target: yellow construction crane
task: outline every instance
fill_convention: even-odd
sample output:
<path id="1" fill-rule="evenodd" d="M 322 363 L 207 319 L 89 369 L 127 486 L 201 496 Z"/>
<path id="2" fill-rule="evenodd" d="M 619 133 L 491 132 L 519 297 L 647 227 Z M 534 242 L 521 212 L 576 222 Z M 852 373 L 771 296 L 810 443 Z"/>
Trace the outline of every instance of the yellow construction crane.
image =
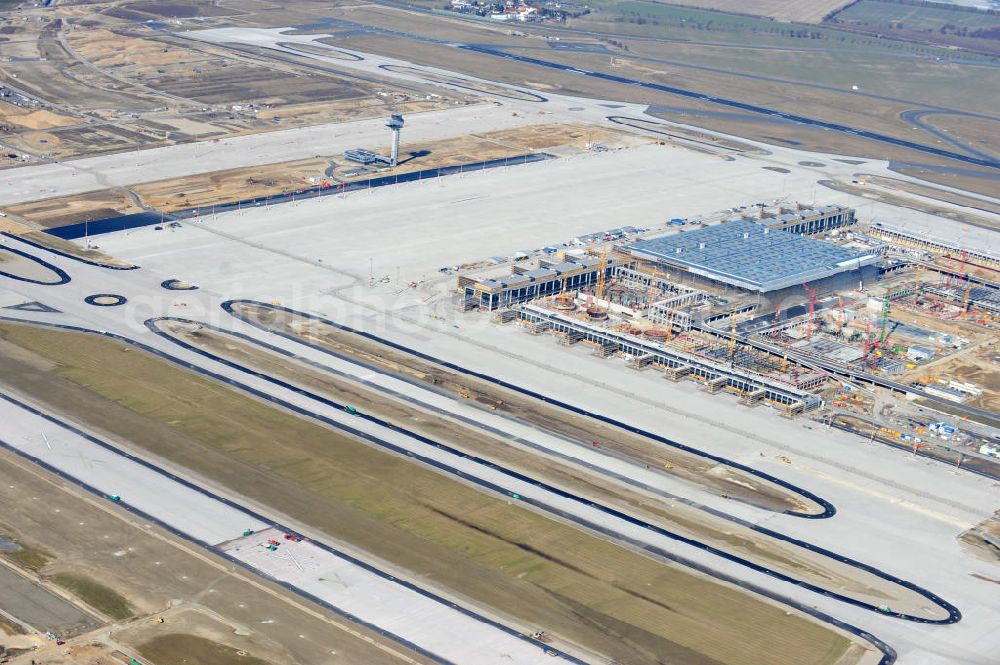
<path id="1" fill-rule="evenodd" d="M 731 332 L 728 350 L 728 357 L 731 363 L 733 359 L 736 341 L 736 325 L 737 321 L 734 313 L 731 318 Z"/>
<path id="2" fill-rule="evenodd" d="M 607 248 L 605 248 L 598 263 L 597 270 L 597 279 L 594 293 L 597 300 L 601 300 L 604 294 L 606 277 L 605 277 L 608 261 L 608 253 Z"/>

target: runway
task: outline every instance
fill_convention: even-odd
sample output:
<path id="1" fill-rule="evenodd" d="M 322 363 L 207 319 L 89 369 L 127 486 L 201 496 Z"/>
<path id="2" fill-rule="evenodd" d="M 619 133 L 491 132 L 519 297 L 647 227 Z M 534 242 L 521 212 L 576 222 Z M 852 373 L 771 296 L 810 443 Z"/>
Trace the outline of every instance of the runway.
<path id="1" fill-rule="evenodd" d="M 433 456 L 426 450 L 434 443 L 416 440 L 406 432 L 346 414 L 337 403 L 323 405 L 313 398 L 274 383 L 261 376 L 253 376 L 165 341 L 135 323 L 177 312 L 174 308 L 178 299 L 186 300 L 185 316 L 220 323 L 216 316 L 225 300 L 206 283 L 200 291 L 176 292 L 163 288 L 164 274 L 152 274 L 148 269 L 110 270 L 21 244 L 22 251 L 30 252 L 63 269 L 73 280 L 57 287 L 18 282 L 2 285 L 66 313 L 19 313 L 8 318 L 63 325 L 121 337 L 144 344 L 154 353 L 175 356 L 174 361 L 200 372 L 212 372 L 231 385 L 243 385 L 248 392 L 257 391 L 262 396 L 276 399 L 312 417 L 321 416 L 337 428 L 353 427 L 359 436 L 374 436 L 373 445 L 400 445 L 400 454 L 407 454 L 401 444 L 404 440 L 415 441 L 422 452 L 421 464 L 444 464 L 471 477 L 482 477 L 475 467 L 476 461 L 465 458 Z M 782 580 L 764 570 L 757 570 L 663 535 L 662 555 L 679 561 L 720 579 L 727 579 L 842 627 L 868 639 L 870 625 L 881 635 L 888 632 L 910 650 L 927 636 L 900 627 L 913 626 L 913 622 L 898 621 L 825 595 L 823 599 L 808 587 Z M 566 516 L 578 515 L 583 497 L 561 496 L 527 478 L 519 478 L 494 468 L 492 484 L 486 491 L 509 495 L 513 491 L 540 510 L 563 511 Z M 637 548 L 651 544 L 647 529 L 636 523 L 609 530 L 607 519 L 614 516 L 600 510 L 601 506 L 585 506 L 593 530 L 605 529 L 609 537 L 631 538 Z M 836 530 L 844 516 L 840 512 L 834 520 L 802 520 L 790 515 L 789 519 L 812 527 L 791 527 L 796 531 L 809 530 L 812 536 L 796 538 L 804 543 L 830 542 L 825 529 Z M 129 300 L 124 307 L 92 307 L 83 303 L 83 296 L 98 293 L 118 293 Z M 292 342 L 234 321 L 229 325 L 287 350 L 297 348 Z M 883 653 L 883 663 L 892 662 L 894 650 L 875 639 Z M 812 495 L 832 505 L 825 492 L 810 484 Z M 623 420 L 618 423 L 639 433 L 649 431 Z M 982 610 L 977 600 L 971 615 L 982 622 Z M 941 634 L 931 644 L 950 639 Z M 803 483 L 788 482 L 789 487 L 803 487 Z M 491 372 L 480 372 L 478 376 L 492 378 Z M 6 246 L 19 242 L 5 237 Z M 554 399 L 536 392 L 537 399 Z M 858 507 L 854 504 L 848 513 L 856 513 Z M 566 408 L 586 409 L 566 403 Z M 940 662 L 926 659 L 913 662 Z M 957 626 L 965 626 L 968 616 Z M 819 483 L 828 490 L 831 485 Z"/>
<path id="2" fill-rule="evenodd" d="M 180 476 L 0 391 L 0 416 L 6 424 L 0 446 L 171 532 L 278 583 L 348 619 L 361 624 L 440 663 L 539 664 L 553 662 L 553 655 L 573 664 L 584 662 L 549 648 L 501 624 L 317 540 L 287 543 L 281 534 L 297 532 L 268 517 Z M 309 573 L 279 575 L 270 559 L 280 559 L 291 549 L 306 550 L 297 556 L 312 559 Z M 269 529 L 281 539 L 282 554 L 268 557 L 262 544 L 244 533 L 248 530 L 256 534 Z M 245 540 L 246 553 L 234 547 L 233 541 Z M 338 587 L 320 582 L 324 579 L 339 579 Z M 464 639 L 453 639 L 451 631 L 459 631 Z"/>

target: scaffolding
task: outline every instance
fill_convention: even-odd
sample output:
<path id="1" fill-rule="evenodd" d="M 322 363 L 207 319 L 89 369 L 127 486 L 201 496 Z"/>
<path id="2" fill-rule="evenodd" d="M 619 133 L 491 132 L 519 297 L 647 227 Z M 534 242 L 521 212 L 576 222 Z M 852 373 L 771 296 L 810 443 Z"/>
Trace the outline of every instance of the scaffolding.
<path id="1" fill-rule="evenodd" d="M 618 353 L 643 366 L 654 364 L 664 367 L 665 377 L 674 381 L 688 377 L 705 382 L 710 390 L 719 391 L 726 389 L 742 395 L 763 389 L 764 395 L 759 399 L 780 405 L 800 404 L 803 411 L 818 408 L 822 403 L 821 398 L 786 381 L 766 375 L 778 367 L 776 362 L 765 358 L 766 354 L 749 353 L 741 349 L 739 361 L 731 364 L 701 352 L 690 352 L 684 348 L 698 347 L 698 341 L 681 338 L 677 344 L 666 345 L 644 339 L 629 332 L 612 330 L 531 304 L 523 304 L 516 307 L 519 317 L 528 324 L 528 330 L 552 330 L 567 335 L 575 333 L 584 341 L 595 344 L 595 354 L 605 357 Z M 725 347 L 720 347 L 724 358 L 726 353 Z"/>

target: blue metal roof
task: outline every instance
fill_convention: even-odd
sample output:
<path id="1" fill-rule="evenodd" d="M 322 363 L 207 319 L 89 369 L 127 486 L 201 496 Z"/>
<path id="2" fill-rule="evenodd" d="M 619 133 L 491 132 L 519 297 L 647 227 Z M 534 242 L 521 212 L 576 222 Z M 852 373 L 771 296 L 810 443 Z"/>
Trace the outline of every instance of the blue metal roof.
<path id="1" fill-rule="evenodd" d="M 878 261 L 877 255 L 857 253 L 829 243 L 770 228 L 750 220 L 735 220 L 730 222 L 697 230 L 634 243 L 626 247 L 633 255 L 659 260 L 719 281 L 758 291 L 771 291 L 836 274 Z"/>

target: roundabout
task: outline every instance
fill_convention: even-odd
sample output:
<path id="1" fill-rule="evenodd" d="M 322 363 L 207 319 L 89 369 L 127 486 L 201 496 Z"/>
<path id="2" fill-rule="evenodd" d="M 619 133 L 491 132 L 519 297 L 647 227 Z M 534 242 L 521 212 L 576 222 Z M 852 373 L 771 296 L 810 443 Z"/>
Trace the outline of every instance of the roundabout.
<path id="1" fill-rule="evenodd" d="M 84 301 L 88 304 L 101 307 L 113 307 L 123 305 L 128 301 L 126 297 L 116 294 L 94 294 L 85 297 Z"/>

